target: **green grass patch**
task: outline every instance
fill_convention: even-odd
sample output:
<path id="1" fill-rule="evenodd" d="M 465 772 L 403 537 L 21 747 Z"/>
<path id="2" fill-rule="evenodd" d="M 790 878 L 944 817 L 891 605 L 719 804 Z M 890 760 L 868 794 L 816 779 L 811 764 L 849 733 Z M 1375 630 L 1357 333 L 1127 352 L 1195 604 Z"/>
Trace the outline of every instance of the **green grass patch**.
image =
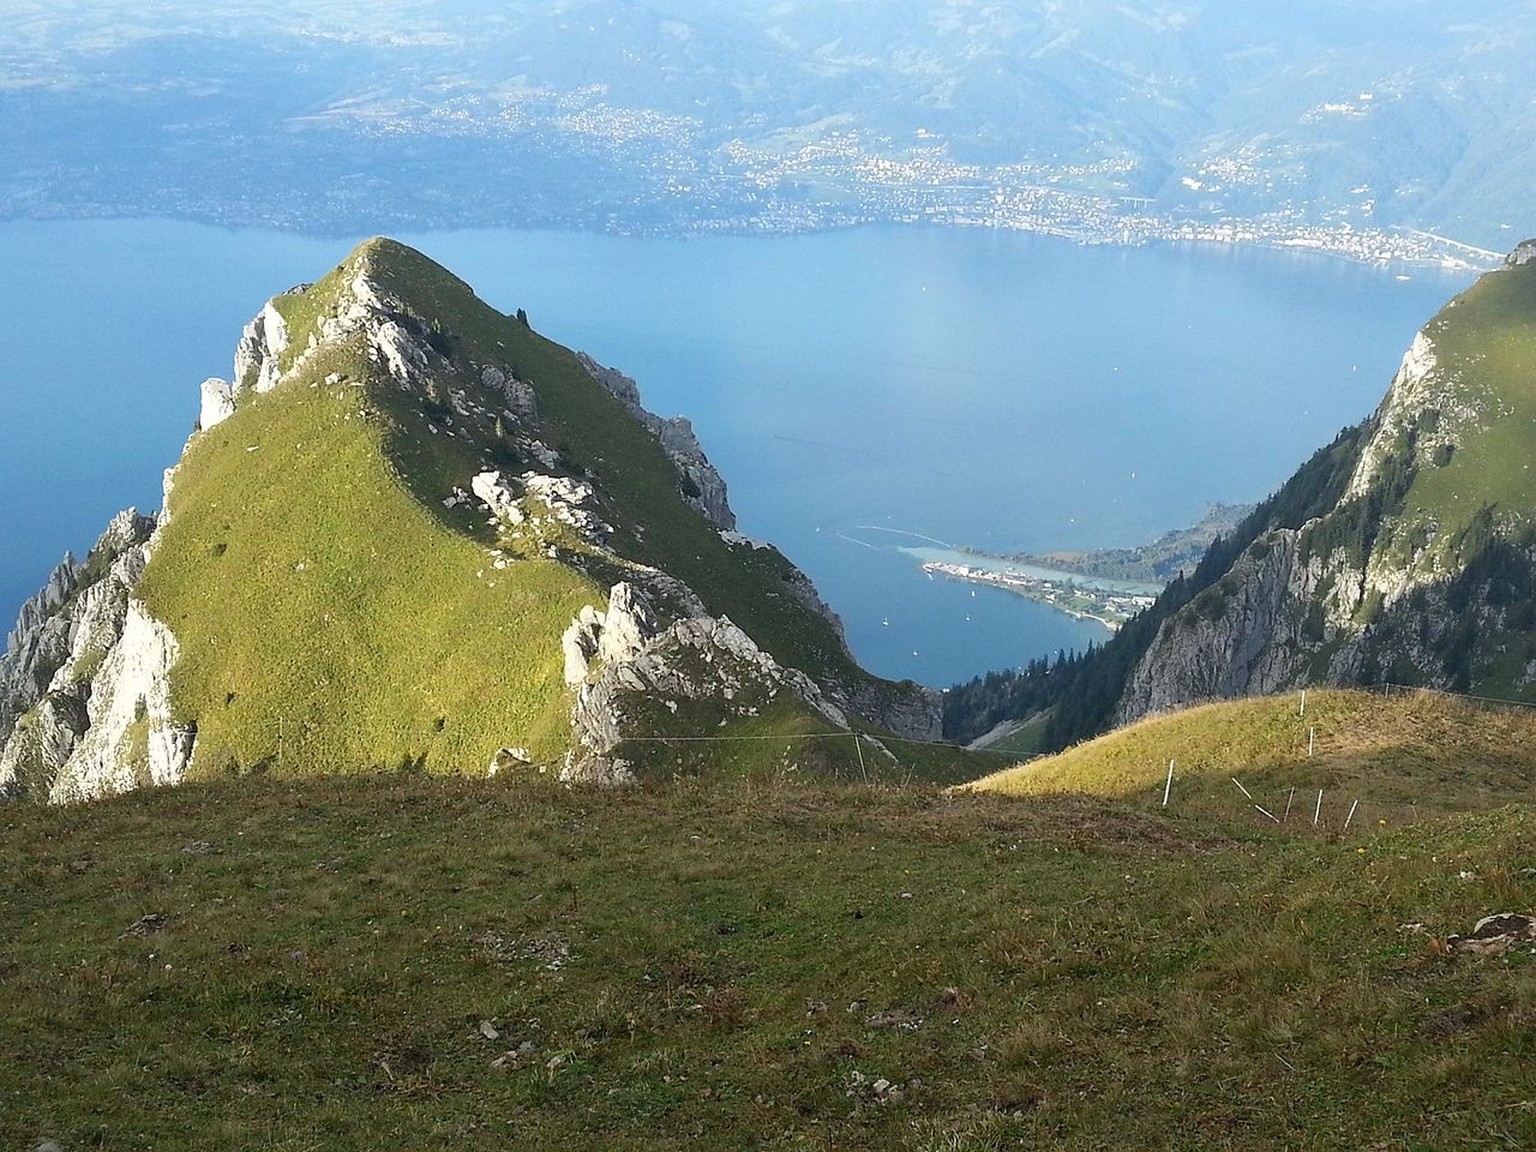
<path id="1" fill-rule="evenodd" d="M 1492 710 L 1434 692 L 1390 697 L 1349 690 L 1308 690 L 1303 714 L 1300 693 L 1203 705 L 1144 720 L 1054 755 L 1008 769 L 976 782 L 975 789 L 1015 795 L 1083 793 L 1161 803 L 1170 760 L 1174 761 L 1173 805 L 1204 813 L 1250 814 L 1255 801 L 1281 817 L 1295 792 L 1290 824 L 1310 828 L 1319 789 L 1325 793 L 1324 830 L 1339 831 L 1354 800 L 1362 801 L 1351 825 L 1357 830 L 1385 819 L 1393 824 L 1441 812 L 1478 810 L 1502 803 L 1536 801 L 1536 776 L 1530 750 L 1536 742 L 1536 709 Z M 1231 783 L 1234 776 L 1254 795 L 1251 802 Z"/>
<path id="2" fill-rule="evenodd" d="M 431 771 L 482 772 L 498 746 L 527 746 L 540 756 L 556 754 L 569 739 L 559 636 L 583 603 L 601 603 L 604 592 L 558 564 L 531 560 L 499 572 L 484 542 L 451 529 L 406 490 L 381 447 L 395 427 L 361 387 L 308 385 L 298 381 L 244 402 L 238 414 L 194 440 L 180 464 L 170 504 L 172 519 L 140 587 L 149 609 L 174 630 L 183 654 L 173 673 L 173 707 L 198 724 L 197 771 L 202 775 L 270 769 L 295 774 L 423 764 Z"/>
<path id="3" fill-rule="evenodd" d="M 1529 1101 L 1536 985 L 1528 952 L 1485 961 L 1444 955 L 1435 941 L 1491 912 L 1532 906 L 1536 819 L 1523 807 L 1380 833 L 1349 847 L 1119 802 L 1063 797 L 1020 800 L 925 790 L 789 787 L 756 779 L 609 793 L 399 776 L 199 784 L 62 809 L 0 807 L 1 978 L 7 1005 L 0 1033 L 0 1143 L 129 1149 L 433 1146 L 640 1149 L 1309 1148 L 1521 1146 L 1536 1137 Z"/>

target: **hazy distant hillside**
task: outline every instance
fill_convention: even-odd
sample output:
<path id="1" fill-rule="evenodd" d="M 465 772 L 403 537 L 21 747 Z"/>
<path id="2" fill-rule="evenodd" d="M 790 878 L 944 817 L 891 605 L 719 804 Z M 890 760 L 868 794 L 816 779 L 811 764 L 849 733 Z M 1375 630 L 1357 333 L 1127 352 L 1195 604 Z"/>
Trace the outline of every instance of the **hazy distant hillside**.
<path id="1" fill-rule="evenodd" d="M 303 4 L 274 0 L 201 4 L 171 0 L 148 9 L 83 3 L 21 5 L 0 35 L 0 213 L 46 215 L 139 211 L 308 227 L 555 223 L 637 230 L 724 228 L 781 230 L 871 219 L 978 220 L 1107 240 L 1243 221 L 1271 240 L 1330 225 L 1427 227 L 1503 250 L 1517 217 L 1531 130 L 1529 4 L 1432 5 L 1406 0 L 1262 7 L 1158 2 L 986 5 L 961 0 L 847 4 L 610 0 L 565 3 Z"/>

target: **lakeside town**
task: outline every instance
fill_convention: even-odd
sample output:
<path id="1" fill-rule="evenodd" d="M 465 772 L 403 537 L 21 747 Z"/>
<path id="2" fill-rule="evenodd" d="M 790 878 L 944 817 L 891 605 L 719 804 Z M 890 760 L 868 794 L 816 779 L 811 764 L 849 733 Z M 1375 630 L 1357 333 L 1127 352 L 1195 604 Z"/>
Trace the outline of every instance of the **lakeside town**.
<path id="1" fill-rule="evenodd" d="M 692 118 L 623 106 L 600 84 L 571 91 L 497 95 L 457 93 L 420 104 L 361 100 L 263 126 L 250 139 L 204 139 L 192 153 L 161 152 L 156 166 L 142 164 L 142 142 L 130 136 L 105 142 L 92 167 L 81 168 L 75 153 L 39 147 L 20 171 L 0 176 L 0 218 L 152 215 L 229 225 L 346 233 L 430 222 L 440 228 L 525 227 L 594 230 L 630 235 L 789 234 L 873 224 L 932 225 L 1024 232 L 1098 246 L 1179 243 L 1249 246 L 1320 253 L 1380 266 L 1475 271 L 1497 266 L 1503 254 L 1381 220 L 1370 186 L 1331 195 L 1294 175 L 1295 159 L 1282 145 L 1265 152 L 1247 144 L 1192 160 L 1182 175 L 1156 179 L 1132 156 L 988 165 L 957 162 L 946 139 L 921 127 L 904 139 L 825 124 L 746 139 Z M 266 138 L 277 154 L 311 159 L 255 171 L 242 159 Z M 430 186 L 410 181 L 408 169 L 432 172 Z M 67 198 L 49 202 L 47 188 L 68 188 Z M 406 169 L 376 159 L 410 156 Z"/>
<path id="2" fill-rule="evenodd" d="M 1156 596 L 1131 593 L 1079 584 L 1070 573 L 1056 573 L 1048 576 L 1012 569 L 990 569 L 950 562 L 930 561 L 922 564 L 923 571 L 958 580 L 992 586 L 1020 595 L 1078 619 L 1095 620 L 1113 633 L 1132 617 L 1152 604 Z"/>
<path id="3" fill-rule="evenodd" d="M 611 104 L 602 85 L 510 103 L 465 95 L 429 116 L 361 122 L 359 130 L 387 135 L 458 135 L 510 139 L 532 132 L 556 135 L 570 155 L 596 156 L 615 165 L 630 186 L 607 205 L 609 227 L 640 233 L 785 233 L 884 223 L 990 228 L 1048 235 L 1094 245 L 1138 245 L 1157 242 L 1245 245 L 1323 253 L 1369 264 L 1417 265 L 1464 271 L 1496 267 L 1503 254 L 1430 232 L 1376 223 L 1373 190 L 1358 186 L 1344 203 L 1320 205 L 1312 189 L 1278 178 L 1292 160 L 1282 149 L 1271 156 L 1245 145 L 1234 154 L 1206 156 L 1168 190 L 1154 197 L 1142 193 L 1137 161 L 1123 156 L 1091 162 L 1028 163 L 982 166 L 955 161 L 942 138 L 919 127 L 910 143 L 849 129 L 823 131 L 772 146 L 733 138 L 717 143 L 701 121 Z M 616 208 L 627 199 L 632 215 Z"/>

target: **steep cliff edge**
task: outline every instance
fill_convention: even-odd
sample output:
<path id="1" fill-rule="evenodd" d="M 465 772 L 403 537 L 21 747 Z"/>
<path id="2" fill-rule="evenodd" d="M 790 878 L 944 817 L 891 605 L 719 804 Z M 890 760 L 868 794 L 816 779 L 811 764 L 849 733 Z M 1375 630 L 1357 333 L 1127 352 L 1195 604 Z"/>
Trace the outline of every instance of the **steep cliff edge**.
<path id="1" fill-rule="evenodd" d="M 199 426 L 178 464 L 161 524 L 125 513 L 83 566 L 67 560 L 23 612 L 0 669 L 0 785 L 11 794 L 62 800 L 193 775 L 349 771 L 385 767 L 471 772 L 517 768 L 583 779 L 621 780 L 675 769 L 674 742 L 684 736 L 846 731 L 849 710 L 900 736 L 936 737 L 939 709 L 930 691 L 871 679 L 850 659 L 837 624 L 802 574 L 776 550 L 737 536 L 724 485 L 685 420 L 647 413 L 632 380 L 540 337 L 522 314 L 502 316 L 425 256 L 385 239 L 366 242 L 326 277 L 273 298 L 242 333 L 231 379 L 203 382 Z"/>
<path id="2" fill-rule="evenodd" d="M 1124 721 L 1194 700 L 1260 694 L 1309 683 L 1351 684 L 1387 681 L 1523 695 L 1536 683 L 1531 591 L 1536 578 L 1536 478 L 1529 463 L 1536 458 L 1536 271 L 1523 245 L 1501 271 L 1490 273 L 1441 311 L 1416 337 L 1379 408 L 1359 431 L 1352 467 L 1336 501 L 1298 525 L 1266 524 L 1220 579 L 1163 622 L 1130 676 L 1116 719 Z"/>
<path id="3" fill-rule="evenodd" d="M 171 716 L 169 672 L 180 652 L 175 638 L 133 595 L 155 544 L 155 521 L 130 509 L 117 516 L 80 566 L 67 557 L 38 595 L 24 607 L 0 664 L 0 795 L 53 801 L 87 798 L 144 784 L 179 782 L 186 773 L 195 739 L 195 723 L 179 723 Z"/>
<path id="4" fill-rule="evenodd" d="M 1528 243 L 1448 305 L 1415 338 L 1379 407 L 1367 421 L 1340 434 L 1208 553 L 1192 575 L 1175 580 L 1156 603 L 1102 648 L 1049 666 L 1040 661 L 1023 675 L 1002 674 L 953 689 L 947 700 L 946 732 L 970 740 L 1008 717 L 1040 716 L 1041 749 L 1056 749 L 1140 717 L 1200 701 L 1268 693 L 1309 684 L 1370 684 L 1385 681 L 1527 698 L 1536 696 L 1536 365 L 1536 243 Z"/>

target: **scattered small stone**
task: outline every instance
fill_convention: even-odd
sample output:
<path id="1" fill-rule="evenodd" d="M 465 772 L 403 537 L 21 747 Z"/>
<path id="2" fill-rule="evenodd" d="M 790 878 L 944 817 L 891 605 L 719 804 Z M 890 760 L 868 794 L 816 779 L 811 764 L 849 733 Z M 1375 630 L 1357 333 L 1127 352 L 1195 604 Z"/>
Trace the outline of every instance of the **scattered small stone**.
<path id="1" fill-rule="evenodd" d="M 493 931 L 482 933 L 472 938 L 471 942 L 479 945 L 494 963 L 509 965 L 519 961 L 531 961 L 546 971 L 558 972 L 572 960 L 569 940 L 557 933 L 541 934 L 521 940 L 513 939 Z"/>
<path id="2" fill-rule="evenodd" d="M 167 926 L 168 918 L 165 914 L 151 913 L 141 917 L 126 928 L 119 938 L 136 937 L 142 937 L 162 930 Z"/>
<path id="3" fill-rule="evenodd" d="M 876 1013 L 866 1018 L 866 1026 L 873 1028 L 894 1028 L 902 1030 L 916 1030 L 923 1024 L 923 1019 L 907 1009 L 894 1009 Z"/>
<path id="4" fill-rule="evenodd" d="M 86 858 L 71 860 L 68 867 L 73 874 L 82 874 L 88 871 L 93 865 L 93 861 Z"/>
<path id="5" fill-rule="evenodd" d="M 491 1061 L 491 1066 L 499 1070 L 503 1070 L 516 1067 L 538 1054 L 538 1046 L 531 1041 L 524 1040 L 514 1049 L 508 1049 Z"/>
<path id="6" fill-rule="evenodd" d="M 1445 944 L 1447 952 L 1481 956 L 1497 956 L 1506 953 L 1518 944 L 1536 941 L 1536 918 L 1521 914 L 1504 913 L 1485 917 L 1478 921 L 1468 936 L 1453 935 L 1446 938 Z"/>
<path id="7" fill-rule="evenodd" d="M 972 996 L 954 987 L 946 987 L 940 994 L 939 1001 L 942 1006 L 953 1008 L 967 1008 L 972 1002 Z"/>
<path id="8" fill-rule="evenodd" d="M 920 1085 L 920 1081 L 914 1079 L 904 1088 L 883 1077 L 871 1081 L 865 1074 L 856 1070 L 850 1073 L 845 1089 L 845 1095 L 860 1101 L 884 1105 L 898 1104 L 903 1100 L 908 1090 Z"/>
<path id="9" fill-rule="evenodd" d="M 181 850 L 182 854 L 193 855 L 205 855 L 217 852 L 217 847 L 213 842 L 198 840 L 184 846 Z"/>
<path id="10" fill-rule="evenodd" d="M 482 1020 L 479 1025 L 479 1032 L 486 1040 L 495 1041 L 500 1038 L 500 1031 L 488 1020 Z"/>

